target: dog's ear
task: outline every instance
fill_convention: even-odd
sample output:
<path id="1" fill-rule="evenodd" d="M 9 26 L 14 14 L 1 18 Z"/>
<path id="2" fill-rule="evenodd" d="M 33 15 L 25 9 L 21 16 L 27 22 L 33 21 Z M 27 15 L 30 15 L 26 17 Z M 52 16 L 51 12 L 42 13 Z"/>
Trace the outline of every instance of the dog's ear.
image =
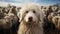
<path id="1" fill-rule="evenodd" d="M 42 7 L 39 5 L 35 6 L 35 7 L 37 10 L 39 21 L 42 21 L 43 17 L 45 16 L 42 10 L 40 10 L 44 7 L 40 8 Z"/>
<path id="2" fill-rule="evenodd" d="M 45 16 L 43 12 L 41 10 L 40 15 L 40 20 L 43 21 L 43 19 Z"/>

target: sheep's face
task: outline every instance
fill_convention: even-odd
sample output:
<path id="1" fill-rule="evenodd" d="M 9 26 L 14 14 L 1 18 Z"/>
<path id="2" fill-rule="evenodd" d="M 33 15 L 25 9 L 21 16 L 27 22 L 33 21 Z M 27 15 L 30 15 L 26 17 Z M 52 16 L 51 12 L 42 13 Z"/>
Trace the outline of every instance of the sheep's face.
<path id="1" fill-rule="evenodd" d="M 58 30 L 59 28 L 60 30 L 60 13 L 58 12 L 54 13 L 52 13 L 48 16 L 48 20 L 52 22 Z"/>
<path id="2" fill-rule="evenodd" d="M 11 13 L 12 14 L 7 14 L 4 18 L 6 23 L 5 24 L 6 29 L 7 28 L 11 28 L 13 25 L 17 23 L 18 19 L 15 15 Z"/>

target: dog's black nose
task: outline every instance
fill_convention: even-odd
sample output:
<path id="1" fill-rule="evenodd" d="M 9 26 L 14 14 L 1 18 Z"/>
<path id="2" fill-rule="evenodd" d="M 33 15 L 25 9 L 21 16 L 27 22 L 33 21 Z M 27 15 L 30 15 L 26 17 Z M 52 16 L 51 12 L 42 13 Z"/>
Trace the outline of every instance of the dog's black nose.
<path id="1" fill-rule="evenodd" d="M 27 18 L 29 19 L 29 22 L 31 22 L 33 18 L 31 17 Z"/>

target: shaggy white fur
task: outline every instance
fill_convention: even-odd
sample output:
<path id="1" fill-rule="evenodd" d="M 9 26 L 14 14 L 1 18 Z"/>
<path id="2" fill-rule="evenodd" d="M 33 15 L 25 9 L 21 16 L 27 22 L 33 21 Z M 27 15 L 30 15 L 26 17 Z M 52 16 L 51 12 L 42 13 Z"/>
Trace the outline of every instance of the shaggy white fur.
<path id="1" fill-rule="evenodd" d="M 19 26 L 18 33 L 19 34 L 43 34 L 43 29 L 42 24 L 43 26 L 42 22 L 43 24 L 42 18 L 43 20 L 43 13 L 40 9 L 40 5 L 38 4 L 27 4 L 25 5 L 24 5 L 20 11 L 19 11 L 17 15 L 20 20 L 19 21 L 21 22 Z"/>

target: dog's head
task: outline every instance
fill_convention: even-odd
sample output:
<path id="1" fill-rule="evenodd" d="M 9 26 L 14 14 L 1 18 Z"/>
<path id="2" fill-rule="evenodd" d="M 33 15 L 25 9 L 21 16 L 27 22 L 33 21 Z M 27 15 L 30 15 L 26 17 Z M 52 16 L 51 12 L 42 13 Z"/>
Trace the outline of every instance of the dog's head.
<path id="1" fill-rule="evenodd" d="M 18 11 L 18 16 L 20 20 L 20 22 L 23 21 L 27 23 L 36 23 L 42 20 L 43 15 L 42 11 L 41 11 L 39 6 L 35 4 L 29 4 L 31 5 L 27 5 L 23 6 L 21 10 L 20 11 L 19 13 Z"/>

